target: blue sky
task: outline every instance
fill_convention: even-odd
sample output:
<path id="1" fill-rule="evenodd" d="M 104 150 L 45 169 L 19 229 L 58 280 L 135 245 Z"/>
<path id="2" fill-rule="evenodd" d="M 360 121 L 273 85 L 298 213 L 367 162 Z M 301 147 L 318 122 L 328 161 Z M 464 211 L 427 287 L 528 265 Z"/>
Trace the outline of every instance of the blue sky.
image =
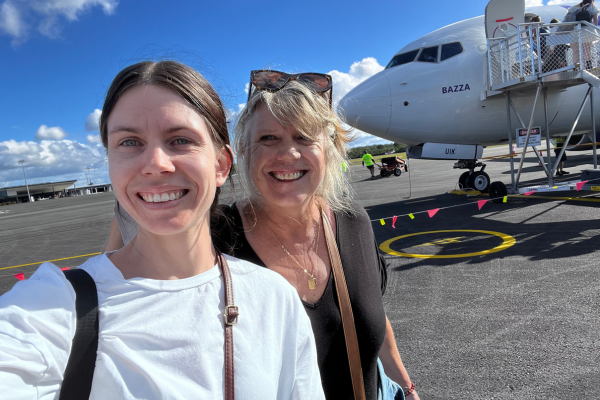
<path id="1" fill-rule="evenodd" d="M 41 182 L 75 179 L 85 183 L 84 167 L 92 167 L 95 182 L 108 181 L 103 150 L 97 142 L 96 120 L 107 88 L 116 73 L 128 64 L 147 59 L 174 58 L 192 65 L 205 75 L 216 87 L 228 108 L 235 112 L 245 100 L 245 88 L 250 70 L 266 67 L 292 72 L 311 71 L 331 73 L 334 77 L 334 96 L 338 97 L 369 76 L 379 71 L 400 48 L 420 36 L 449 24 L 483 14 L 488 1 L 480 0 L 429 3 L 401 1 L 218 1 L 48 0 L 0 0 L 0 186 L 22 184 L 22 171 L 16 161 L 24 158 L 29 182 Z M 381 139 L 361 133 L 355 145 L 385 142 Z M 528 1 L 528 5 L 541 5 L 541 0 Z"/>

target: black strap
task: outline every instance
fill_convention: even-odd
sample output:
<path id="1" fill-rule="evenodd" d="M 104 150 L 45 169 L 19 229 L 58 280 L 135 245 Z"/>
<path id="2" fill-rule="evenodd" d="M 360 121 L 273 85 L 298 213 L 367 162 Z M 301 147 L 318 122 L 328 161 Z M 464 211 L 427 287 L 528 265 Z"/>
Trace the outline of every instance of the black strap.
<path id="1" fill-rule="evenodd" d="M 61 387 L 59 400 L 76 400 L 89 399 L 90 396 L 98 346 L 98 332 L 99 328 L 98 315 L 98 299 L 96 286 L 94 280 L 86 271 L 77 269 L 63 271 L 66 277 L 73 287 L 76 295 L 76 306 L 77 324 L 67 365 L 65 370 L 63 382 Z"/>

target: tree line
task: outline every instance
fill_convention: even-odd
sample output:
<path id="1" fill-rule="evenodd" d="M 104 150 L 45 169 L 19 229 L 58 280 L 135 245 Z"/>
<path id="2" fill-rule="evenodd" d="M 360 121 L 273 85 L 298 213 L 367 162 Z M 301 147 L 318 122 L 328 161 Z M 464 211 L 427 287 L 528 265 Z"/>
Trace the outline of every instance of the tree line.
<path id="1" fill-rule="evenodd" d="M 395 143 L 364 146 L 354 147 L 349 150 L 348 154 L 348 158 L 351 159 L 362 158 L 365 150 L 373 156 L 383 155 L 389 151 L 393 151 L 394 153 L 403 152 L 405 151 L 406 145 L 399 143 L 393 142 Z"/>

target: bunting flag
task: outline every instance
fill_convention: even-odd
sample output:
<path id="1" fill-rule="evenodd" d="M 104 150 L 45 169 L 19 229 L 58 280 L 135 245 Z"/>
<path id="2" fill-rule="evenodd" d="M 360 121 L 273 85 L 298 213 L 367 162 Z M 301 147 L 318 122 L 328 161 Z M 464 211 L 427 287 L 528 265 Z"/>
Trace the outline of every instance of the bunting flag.
<path id="1" fill-rule="evenodd" d="M 583 188 L 583 186 L 589 181 L 585 180 L 587 181 L 583 181 L 576 183 L 576 190 L 579 191 Z"/>
<path id="2" fill-rule="evenodd" d="M 431 218 L 440 210 L 438 209 L 434 209 L 426 211 L 428 212 L 430 218 Z"/>
<path id="3" fill-rule="evenodd" d="M 68 270 L 71 268 L 69 267 L 64 267 L 59 269 L 61 269 L 61 271 Z"/>
<path id="4" fill-rule="evenodd" d="M 533 194 L 536 193 L 535 191 L 532 191 L 524 193 L 525 196 L 528 196 Z"/>
<path id="5" fill-rule="evenodd" d="M 19 273 L 14 275 L 16 279 L 17 279 L 21 281 L 25 280 L 25 278 L 24 273 Z"/>
<path id="6" fill-rule="evenodd" d="M 392 225 L 394 229 L 395 227 L 395 223 L 397 219 L 397 216 L 393 216 L 393 223 Z"/>
<path id="7" fill-rule="evenodd" d="M 380 219 L 380 221 L 381 225 L 385 225 L 385 223 L 384 219 Z"/>
<path id="8" fill-rule="evenodd" d="M 478 204 L 479 209 L 480 211 L 483 206 L 488 200 L 480 200 L 477 202 Z"/>
<path id="9" fill-rule="evenodd" d="M 408 214 L 411 219 L 414 219 L 415 218 L 413 214 L 411 213 L 409 214 Z"/>
<path id="10" fill-rule="evenodd" d="M 506 203 L 507 201 L 507 196 L 504 196 L 503 199 L 503 203 Z"/>

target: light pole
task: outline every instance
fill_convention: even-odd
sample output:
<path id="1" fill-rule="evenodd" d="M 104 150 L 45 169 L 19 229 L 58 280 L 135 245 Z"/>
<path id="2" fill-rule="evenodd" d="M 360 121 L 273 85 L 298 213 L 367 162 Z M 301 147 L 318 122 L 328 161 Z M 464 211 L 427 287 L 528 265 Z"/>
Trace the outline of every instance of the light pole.
<path id="1" fill-rule="evenodd" d="M 86 174 L 87 184 L 90 185 L 91 177 L 89 179 L 88 176 L 90 168 L 88 167 L 85 168 Z"/>
<path id="2" fill-rule="evenodd" d="M 28 197 L 28 202 L 31 202 L 31 198 L 26 179 L 26 177 L 24 169 L 24 160 L 20 160 L 17 162 L 22 164 L 22 166 L 25 183 L 27 189 Z"/>

